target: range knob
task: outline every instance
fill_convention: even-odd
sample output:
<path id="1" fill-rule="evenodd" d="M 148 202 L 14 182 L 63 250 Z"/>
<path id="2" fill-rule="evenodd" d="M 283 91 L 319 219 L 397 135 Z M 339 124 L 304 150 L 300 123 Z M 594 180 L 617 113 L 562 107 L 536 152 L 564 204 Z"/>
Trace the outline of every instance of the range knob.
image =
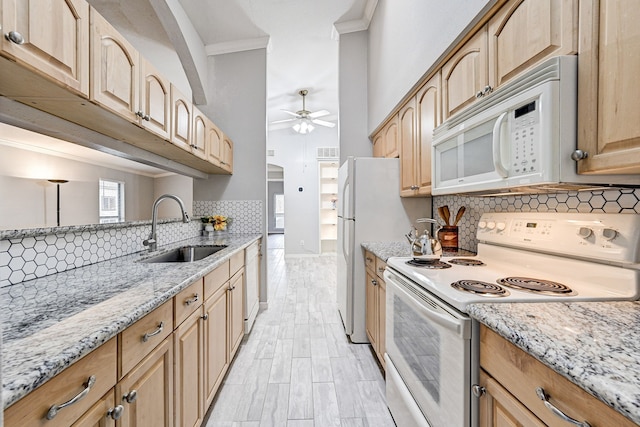
<path id="1" fill-rule="evenodd" d="M 495 229 L 496 225 L 497 224 L 493 221 L 489 221 L 487 224 L 487 228 L 490 230 L 491 230 Z"/>
<path id="2" fill-rule="evenodd" d="M 580 227 L 578 230 L 578 235 L 584 239 L 586 239 L 590 237 L 593 233 L 593 230 L 587 227 Z"/>
<path id="3" fill-rule="evenodd" d="M 614 239 L 618 234 L 619 233 L 615 230 L 610 228 L 604 228 L 602 232 L 602 236 L 608 241 L 610 241 Z"/>
<path id="4" fill-rule="evenodd" d="M 496 225 L 496 229 L 499 231 L 504 231 L 506 227 L 506 223 L 502 222 L 498 222 Z"/>
<path id="5" fill-rule="evenodd" d="M 488 224 L 484 221 L 480 221 L 478 224 L 478 226 L 480 229 L 484 229 L 487 225 Z"/>

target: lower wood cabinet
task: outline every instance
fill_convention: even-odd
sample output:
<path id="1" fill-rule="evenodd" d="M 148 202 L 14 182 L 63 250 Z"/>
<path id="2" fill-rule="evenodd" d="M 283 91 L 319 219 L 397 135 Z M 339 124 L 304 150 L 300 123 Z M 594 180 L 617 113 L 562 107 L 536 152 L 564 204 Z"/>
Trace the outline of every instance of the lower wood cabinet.
<path id="1" fill-rule="evenodd" d="M 175 383 L 175 414 L 176 426 L 187 427 L 195 427 L 200 425 L 206 411 L 204 404 L 204 319 L 203 310 L 201 306 L 189 316 L 181 325 L 177 327 L 174 333 Z"/>
<path id="2" fill-rule="evenodd" d="M 377 357 L 383 368 L 385 368 L 384 354 L 386 350 L 386 342 L 385 338 L 386 330 L 386 284 L 383 278 L 383 274 L 386 267 L 386 263 L 382 259 L 378 258 L 370 252 L 366 250 L 365 255 L 365 262 L 366 268 L 365 272 L 366 284 L 365 293 L 366 297 L 365 326 L 367 335 L 369 339 Z"/>
<path id="3" fill-rule="evenodd" d="M 481 326 L 480 360 L 481 370 L 479 388 L 480 427 L 541 426 L 564 427 L 571 424 L 561 419 L 545 405 L 539 396 L 542 392 L 549 402 L 565 414 L 578 422 L 587 422 L 592 427 L 631 427 L 637 425 L 578 386 L 560 375 L 488 328 Z"/>
<path id="4" fill-rule="evenodd" d="M 124 409 L 122 416 L 119 421 L 119 427 L 141 427 L 145 426 L 164 427 L 170 427 L 174 426 L 173 412 L 174 408 L 173 365 L 173 341 L 171 335 L 163 341 L 135 367 L 116 385 L 116 392 L 117 400 L 121 399 Z"/>
<path id="5" fill-rule="evenodd" d="M 121 404 L 115 406 L 115 391 L 113 388 L 99 400 L 76 421 L 71 427 L 116 427 L 116 420 L 122 416 L 124 408 Z"/>
<path id="6" fill-rule="evenodd" d="M 244 312 L 243 308 L 244 300 L 244 291 L 243 287 L 244 283 L 244 269 L 242 269 L 230 280 L 229 287 L 230 324 L 230 358 L 232 359 L 239 347 L 244 336 Z"/>
<path id="7" fill-rule="evenodd" d="M 228 289 L 222 286 L 212 296 L 205 301 L 204 308 L 204 383 L 205 407 L 209 407 L 213 400 L 217 391 L 221 384 L 230 364 L 230 360 L 228 348 L 229 336 L 229 320 Z"/>

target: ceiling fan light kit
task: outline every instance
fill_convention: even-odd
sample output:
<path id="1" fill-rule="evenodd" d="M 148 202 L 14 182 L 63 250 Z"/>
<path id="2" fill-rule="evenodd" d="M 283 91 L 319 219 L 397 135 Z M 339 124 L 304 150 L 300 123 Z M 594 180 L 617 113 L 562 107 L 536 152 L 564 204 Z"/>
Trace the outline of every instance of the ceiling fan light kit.
<path id="1" fill-rule="evenodd" d="M 302 134 L 307 134 L 311 132 L 315 129 L 314 125 L 318 125 L 331 128 L 335 127 L 335 123 L 330 122 L 323 120 L 319 120 L 319 117 L 329 116 L 330 112 L 326 110 L 322 110 L 314 112 L 306 110 L 306 105 L 305 98 L 308 93 L 308 90 L 304 89 L 298 92 L 302 97 L 303 104 L 301 110 L 294 112 L 283 110 L 281 110 L 288 114 L 294 116 L 294 118 L 270 122 L 273 124 L 289 122 L 294 122 L 292 129 L 296 132 Z"/>

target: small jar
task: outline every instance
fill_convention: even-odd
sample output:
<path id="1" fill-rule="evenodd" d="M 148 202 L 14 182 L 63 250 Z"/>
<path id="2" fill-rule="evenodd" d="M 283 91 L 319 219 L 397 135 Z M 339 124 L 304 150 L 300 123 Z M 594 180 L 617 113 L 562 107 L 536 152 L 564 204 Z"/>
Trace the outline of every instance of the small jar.
<path id="1" fill-rule="evenodd" d="M 437 235 L 443 250 L 458 250 L 458 226 L 443 226 L 438 230 Z"/>

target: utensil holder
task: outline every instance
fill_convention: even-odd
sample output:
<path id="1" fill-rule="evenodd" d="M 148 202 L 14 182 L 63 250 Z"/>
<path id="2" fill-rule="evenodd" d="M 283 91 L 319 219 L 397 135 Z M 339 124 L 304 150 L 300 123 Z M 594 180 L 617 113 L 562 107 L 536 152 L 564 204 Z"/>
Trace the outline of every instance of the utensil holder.
<path id="1" fill-rule="evenodd" d="M 437 235 L 443 250 L 458 250 L 458 226 L 447 226 L 442 227 L 438 230 Z"/>

